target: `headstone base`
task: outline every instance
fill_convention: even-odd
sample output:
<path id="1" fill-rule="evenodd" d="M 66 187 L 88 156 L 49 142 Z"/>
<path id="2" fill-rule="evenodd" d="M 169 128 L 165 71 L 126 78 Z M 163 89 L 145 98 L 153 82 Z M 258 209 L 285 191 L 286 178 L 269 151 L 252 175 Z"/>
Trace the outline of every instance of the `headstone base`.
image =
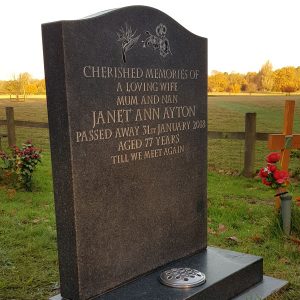
<path id="1" fill-rule="evenodd" d="M 155 299 L 168 300 L 177 299 L 175 300 L 200 299 L 210 300 L 217 299 L 230 299 L 241 300 L 256 297 L 255 299 L 264 299 L 285 286 L 287 281 L 275 279 L 267 276 L 263 276 L 263 259 L 260 257 L 212 247 L 208 247 L 205 251 L 169 264 L 152 272 L 138 279 L 107 293 L 94 298 L 96 300 L 151 300 Z M 188 289 L 182 289 L 172 288 L 162 285 L 158 279 L 161 271 L 174 267 L 187 267 L 196 269 L 206 274 L 206 283 L 200 286 Z M 51 300 L 63 300 L 62 296 L 58 295 L 49 299 Z"/>

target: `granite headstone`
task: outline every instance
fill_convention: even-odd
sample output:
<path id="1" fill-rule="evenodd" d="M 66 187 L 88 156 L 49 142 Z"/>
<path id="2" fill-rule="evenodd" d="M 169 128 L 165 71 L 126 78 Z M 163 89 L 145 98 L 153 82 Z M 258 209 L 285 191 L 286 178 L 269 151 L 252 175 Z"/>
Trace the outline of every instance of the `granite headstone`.
<path id="1" fill-rule="evenodd" d="M 62 21 L 42 25 L 48 109 L 55 197 L 61 291 L 64 297 L 72 299 L 85 299 L 105 292 L 165 264 L 201 251 L 207 247 L 206 192 L 207 178 L 207 40 L 188 31 L 168 16 L 154 8 L 138 7 L 124 8 L 76 21 Z"/>
<path id="2" fill-rule="evenodd" d="M 207 40 L 191 33 L 164 13 L 150 7 L 134 6 L 109 11 L 76 21 L 63 21 L 46 24 L 42 26 L 50 137 L 54 187 L 61 294 L 52 298 L 77 300 L 96 299 L 103 300 L 230 299 L 256 284 L 250 293 L 246 292 L 242 296 L 255 295 L 264 297 L 287 283 L 282 281 L 263 280 L 262 258 L 215 248 L 207 247 Z M 166 287 L 159 283 L 158 278 L 162 269 L 181 266 L 198 269 L 206 274 L 206 283 L 196 288 L 183 290 Z"/>

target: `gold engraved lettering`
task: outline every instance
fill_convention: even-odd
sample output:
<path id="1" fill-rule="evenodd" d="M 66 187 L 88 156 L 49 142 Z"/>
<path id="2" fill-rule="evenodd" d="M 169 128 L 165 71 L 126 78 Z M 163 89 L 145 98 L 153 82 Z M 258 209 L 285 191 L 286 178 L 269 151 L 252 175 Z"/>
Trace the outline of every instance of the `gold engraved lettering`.
<path id="1" fill-rule="evenodd" d="M 128 127 L 120 128 L 116 128 L 115 134 L 115 138 L 131 137 L 138 136 L 139 134 L 139 126 L 136 126 L 132 127 Z"/>
<path id="2" fill-rule="evenodd" d="M 162 155 L 162 149 L 154 149 L 150 150 L 145 150 L 144 153 L 144 159 L 147 159 L 161 157 Z"/>
<path id="3" fill-rule="evenodd" d="M 117 99 L 117 105 L 138 105 L 138 100 L 137 96 L 118 96 Z"/>
<path id="4" fill-rule="evenodd" d="M 141 148 L 143 143 L 141 139 L 133 139 L 135 140 L 130 140 L 120 141 L 118 144 L 118 151 L 122 151 L 135 150 Z"/>
<path id="5" fill-rule="evenodd" d="M 164 104 L 177 104 L 178 102 L 178 95 L 162 95 L 161 98 L 162 99 L 161 103 Z"/>
<path id="6" fill-rule="evenodd" d="M 91 66 L 85 66 L 83 69 L 83 70 L 84 77 L 88 77 L 86 78 L 92 77 L 91 74 Z"/>
<path id="7" fill-rule="evenodd" d="M 118 82 L 117 87 L 117 92 L 123 92 L 122 86 L 120 82 Z"/>
<path id="8" fill-rule="evenodd" d="M 158 82 L 140 82 L 133 81 L 129 82 L 126 82 L 126 91 L 129 92 L 157 92 L 159 89 Z"/>
<path id="9" fill-rule="evenodd" d="M 160 82 L 160 91 L 162 91 L 173 92 L 171 91 L 177 92 L 178 90 L 177 86 L 177 82 Z"/>
<path id="10" fill-rule="evenodd" d="M 128 163 L 129 161 L 127 153 L 123 154 L 122 154 L 111 156 L 112 162 L 113 164 L 117 164 Z"/>
<path id="11" fill-rule="evenodd" d="M 143 159 L 142 152 L 136 152 L 129 154 L 131 155 L 131 159 L 132 161 L 141 160 Z"/>
<path id="12" fill-rule="evenodd" d="M 180 121 L 178 122 L 168 123 L 158 124 L 157 127 L 157 135 L 159 135 L 163 133 L 176 132 L 181 131 L 185 131 L 190 130 L 191 121 Z"/>
<path id="13" fill-rule="evenodd" d="M 129 122 L 129 114 L 131 113 L 132 109 L 119 109 L 121 110 L 104 111 L 106 112 L 100 111 L 92 111 L 93 117 L 93 127 L 94 129 L 96 125 L 102 124 L 117 123 L 125 123 Z"/>
<path id="14" fill-rule="evenodd" d="M 154 120 L 158 120 L 160 117 L 160 108 L 146 108 L 144 109 L 137 109 L 136 112 L 135 121 L 139 121 Z"/>
<path id="15" fill-rule="evenodd" d="M 172 155 L 182 153 L 184 152 L 184 145 L 177 145 L 179 146 L 174 146 L 166 148 L 164 148 L 163 156 L 164 155 Z"/>
<path id="16" fill-rule="evenodd" d="M 174 144 L 178 144 L 179 142 L 179 134 L 175 134 L 177 135 L 169 135 L 171 136 L 165 135 L 163 136 L 155 137 L 157 146 L 162 146 Z"/>
<path id="17" fill-rule="evenodd" d="M 154 104 L 154 105 L 159 103 L 160 101 L 160 99 L 158 95 L 145 95 L 147 96 L 142 96 L 141 103 L 142 104 Z"/>
<path id="18" fill-rule="evenodd" d="M 191 80 L 199 79 L 200 74 L 200 70 L 194 69 L 166 69 L 152 68 L 148 68 L 144 70 L 139 67 L 128 68 L 124 67 L 98 66 L 87 65 L 89 66 L 84 66 L 82 71 L 85 78 L 99 78 L 108 79 L 112 78 L 119 79 L 138 79 L 142 78 L 151 79 L 180 80 L 193 79 Z"/>
<path id="19" fill-rule="evenodd" d="M 89 142 L 101 140 L 107 140 L 111 138 L 112 136 L 112 130 L 108 128 L 104 129 L 94 129 L 86 131 L 87 130 L 80 131 L 76 131 L 76 141 L 77 143 L 82 142 Z"/>
<path id="20" fill-rule="evenodd" d="M 192 106 L 187 106 L 165 107 L 163 115 L 163 119 L 183 118 L 185 118 L 195 117 L 195 115 L 196 105 Z"/>

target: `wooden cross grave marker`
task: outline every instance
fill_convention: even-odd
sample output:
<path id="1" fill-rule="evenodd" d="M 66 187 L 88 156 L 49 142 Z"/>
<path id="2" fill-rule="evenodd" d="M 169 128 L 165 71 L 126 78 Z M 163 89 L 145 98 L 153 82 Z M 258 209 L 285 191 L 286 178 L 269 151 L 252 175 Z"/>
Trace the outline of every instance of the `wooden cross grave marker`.
<path id="1" fill-rule="evenodd" d="M 281 156 L 280 165 L 283 170 L 288 171 L 288 169 L 290 158 L 290 154 L 292 149 L 300 149 L 300 134 L 293 134 L 294 113 L 295 107 L 295 100 L 286 100 L 285 104 L 284 123 L 283 134 L 270 134 L 268 140 L 268 148 L 273 151 L 281 150 Z M 279 208 L 280 206 L 280 200 L 278 196 L 276 199 L 276 207 Z"/>

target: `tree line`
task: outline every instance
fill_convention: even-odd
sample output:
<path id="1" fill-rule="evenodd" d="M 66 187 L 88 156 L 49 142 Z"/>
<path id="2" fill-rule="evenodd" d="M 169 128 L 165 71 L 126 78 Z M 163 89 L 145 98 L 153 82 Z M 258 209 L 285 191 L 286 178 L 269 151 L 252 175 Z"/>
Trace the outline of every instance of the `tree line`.
<path id="1" fill-rule="evenodd" d="M 212 73 L 208 78 L 208 92 L 224 92 L 233 93 L 246 92 L 250 93 L 261 92 L 279 92 L 290 93 L 300 91 L 300 66 L 296 67 L 290 66 L 281 68 L 273 71 L 273 67 L 270 61 L 267 61 L 258 72 L 248 72 L 247 74 L 233 73 L 214 71 Z M 46 94 L 45 79 L 33 79 L 29 73 L 25 72 L 18 75 L 13 76 L 12 79 L 5 81 L 0 81 L 0 94 L 6 94 L 16 98 L 25 98 L 29 95 L 41 95 Z"/>
<path id="2" fill-rule="evenodd" d="M 18 74 L 20 75 L 14 75 L 11 80 L 4 81 L 0 81 L 0 94 L 3 94 L 10 95 L 10 98 L 15 97 L 18 99 L 20 98 L 24 98 L 24 99 L 29 95 L 41 95 L 46 93 L 45 83 L 45 79 L 33 79 L 31 75 L 29 73 L 25 72 L 23 73 Z"/>
<path id="3" fill-rule="evenodd" d="M 258 72 L 248 72 L 247 74 L 220 72 L 214 70 L 208 78 L 208 92 L 226 92 L 233 93 L 246 92 L 250 93 L 261 92 L 279 92 L 290 93 L 300 91 L 300 66 L 296 67 L 290 66 L 281 68 L 273 71 L 273 67 L 270 61 L 267 61 Z"/>

